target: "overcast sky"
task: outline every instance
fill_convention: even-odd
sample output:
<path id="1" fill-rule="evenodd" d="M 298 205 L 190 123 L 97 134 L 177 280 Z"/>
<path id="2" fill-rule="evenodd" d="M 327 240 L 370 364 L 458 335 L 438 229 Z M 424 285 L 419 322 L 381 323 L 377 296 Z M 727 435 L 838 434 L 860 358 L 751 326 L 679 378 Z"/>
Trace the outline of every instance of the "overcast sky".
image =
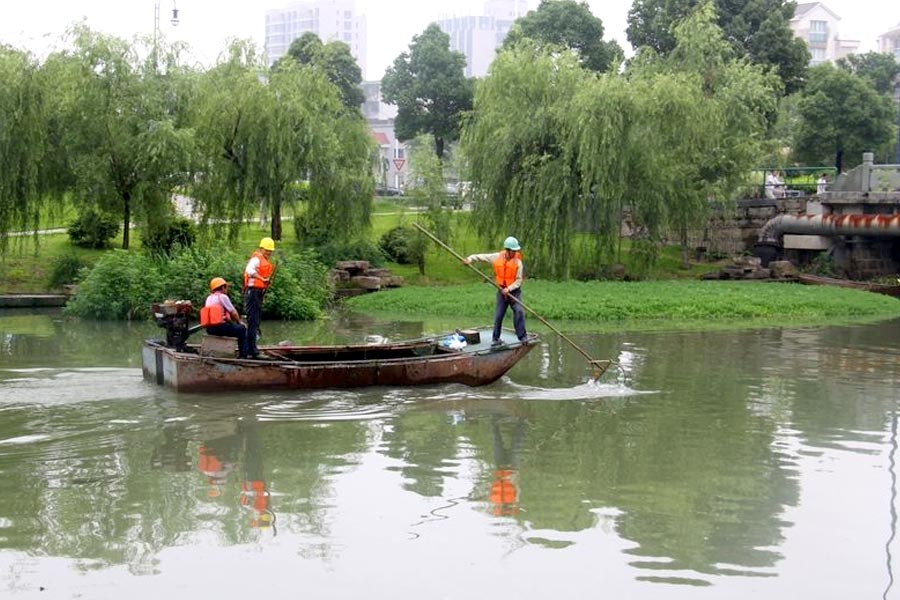
<path id="1" fill-rule="evenodd" d="M 42 55 L 55 45 L 69 24 L 84 18 L 91 27 L 126 38 L 139 34 L 152 35 L 155 0 L 4 0 L 0 9 L 0 41 Z M 263 47 L 266 9 L 286 6 L 290 0 L 158 0 L 162 9 L 161 29 L 167 38 L 189 42 L 198 61 L 211 64 L 230 38 L 250 38 Z M 430 21 L 446 16 L 483 14 L 483 0 L 457 0 L 447 3 L 436 0 L 356 0 L 357 11 L 366 15 L 368 24 L 367 79 L 379 79 L 396 56 L 407 48 L 413 35 L 421 32 Z M 841 38 L 861 40 L 860 52 L 874 50 L 877 37 L 900 23 L 900 0 L 829 0 L 823 3 L 842 18 L 839 29 Z M 616 39 L 627 51 L 630 47 L 624 33 L 631 0 L 587 0 L 593 12 L 603 21 L 607 39 Z M 168 22 L 174 4 L 179 9 L 180 23 L 176 28 Z M 539 0 L 528 0 L 529 9 L 535 9 Z"/>

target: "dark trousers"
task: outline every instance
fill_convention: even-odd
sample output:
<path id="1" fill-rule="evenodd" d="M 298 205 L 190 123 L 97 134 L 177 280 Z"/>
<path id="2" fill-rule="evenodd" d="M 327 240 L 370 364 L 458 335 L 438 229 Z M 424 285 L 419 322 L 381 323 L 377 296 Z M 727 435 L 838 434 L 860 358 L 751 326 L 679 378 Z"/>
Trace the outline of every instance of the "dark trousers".
<path id="1" fill-rule="evenodd" d="M 265 290 L 258 288 L 249 288 L 246 294 L 244 307 L 246 312 L 247 322 L 248 347 L 250 356 L 258 354 L 257 341 L 259 333 L 262 306 Z"/>
<path id="2" fill-rule="evenodd" d="M 519 340 L 524 340 L 526 336 L 525 321 L 525 313 L 520 303 L 515 300 L 521 299 L 521 288 L 508 292 L 513 298 L 505 297 L 498 289 L 496 300 L 496 307 L 494 319 L 493 336 L 494 341 L 500 340 L 501 336 L 502 323 L 508 306 L 513 310 L 513 322 L 516 334 Z"/>
<path id="3" fill-rule="evenodd" d="M 247 330 L 242 324 L 231 322 L 227 322 L 222 324 L 210 326 L 206 328 L 207 333 L 218 336 L 237 338 L 239 350 L 239 356 L 243 358 L 249 356 L 248 337 Z"/>

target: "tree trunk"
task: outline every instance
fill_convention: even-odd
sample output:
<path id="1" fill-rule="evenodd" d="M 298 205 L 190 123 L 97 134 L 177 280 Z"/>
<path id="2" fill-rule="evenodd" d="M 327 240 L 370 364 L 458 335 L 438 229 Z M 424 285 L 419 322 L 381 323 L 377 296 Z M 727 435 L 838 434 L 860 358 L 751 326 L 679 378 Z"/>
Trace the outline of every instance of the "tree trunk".
<path id="1" fill-rule="evenodd" d="M 835 162 L 835 167 L 838 176 L 842 173 L 842 162 L 843 150 L 839 148 L 836 153 Z"/>
<path id="2" fill-rule="evenodd" d="M 444 137 L 435 136 L 434 141 L 435 139 L 435 148 L 436 154 L 438 159 L 442 161 L 444 150 Z"/>
<path id="3" fill-rule="evenodd" d="M 124 215 L 123 220 L 123 243 L 122 248 L 126 250 L 129 249 L 130 231 L 130 214 L 131 210 L 130 201 L 130 192 L 123 192 L 123 211 Z"/>
<path id="4" fill-rule="evenodd" d="M 278 193 L 273 196 L 271 206 L 271 237 L 276 241 L 280 241 L 282 238 L 282 226 L 281 217 L 282 193 Z"/>
<path id="5" fill-rule="evenodd" d="M 680 233 L 681 243 L 682 266 L 685 270 L 690 269 L 688 245 L 688 238 L 687 227 L 683 226 Z"/>

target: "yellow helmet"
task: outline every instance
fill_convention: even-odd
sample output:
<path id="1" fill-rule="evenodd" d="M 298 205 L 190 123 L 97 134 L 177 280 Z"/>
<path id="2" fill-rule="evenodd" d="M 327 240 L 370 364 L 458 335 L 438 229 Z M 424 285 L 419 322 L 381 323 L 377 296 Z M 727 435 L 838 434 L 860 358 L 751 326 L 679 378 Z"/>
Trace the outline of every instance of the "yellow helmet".
<path id="1" fill-rule="evenodd" d="M 210 291 L 214 291 L 222 286 L 227 285 L 227 281 L 221 277 L 215 277 L 209 282 Z"/>
<path id="2" fill-rule="evenodd" d="M 275 250 L 275 244 L 273 239 L 269 237 L 264 237 L 266 238 L 262 238 L 259 244 L 259 247 L 266 250 L 273 251 Z"/>

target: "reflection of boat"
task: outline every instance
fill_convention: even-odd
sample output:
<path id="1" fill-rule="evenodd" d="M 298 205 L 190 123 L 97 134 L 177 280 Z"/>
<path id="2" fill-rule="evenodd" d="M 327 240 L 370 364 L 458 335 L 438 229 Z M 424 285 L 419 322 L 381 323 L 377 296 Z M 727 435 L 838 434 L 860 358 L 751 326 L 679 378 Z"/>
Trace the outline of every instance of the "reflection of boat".
<path id="1" fill-rule="evenodd" d="M 471 342 L 458 350 L 445 346 L 448 334 L 401 342 L 364 345 L 322 346 L 260 346 L 261 360 L 205 355 L 201 345 L 169 344 L 155 340 L 146 341 L 142 350 L 143 371 L 145 379 L 183 391 L 212 391 L 266 388 L 303 389 L 326 388 L 345 388 L 380 385 L 391 386 L 449 383 L 460 383 L 474 386 L 488 384 L 500 378 L 537 344 L 538 337 L 531 333 L 525 341 L 519 342 L 512 332 L 503 331 L 503 345 L 495 347 L 490 346 L 491 328 L 483 328 L 466 335 Z"/>
<path id="2" fill-rule="evenodd" d="M 886 284 L 825 277 L 811 274 L 799 274 L 798 279 L 800 283 L 810 285 L 824 285 L 848 288 L 879 293 L 895 297 L 900 297 L 900 284 Z"/>

